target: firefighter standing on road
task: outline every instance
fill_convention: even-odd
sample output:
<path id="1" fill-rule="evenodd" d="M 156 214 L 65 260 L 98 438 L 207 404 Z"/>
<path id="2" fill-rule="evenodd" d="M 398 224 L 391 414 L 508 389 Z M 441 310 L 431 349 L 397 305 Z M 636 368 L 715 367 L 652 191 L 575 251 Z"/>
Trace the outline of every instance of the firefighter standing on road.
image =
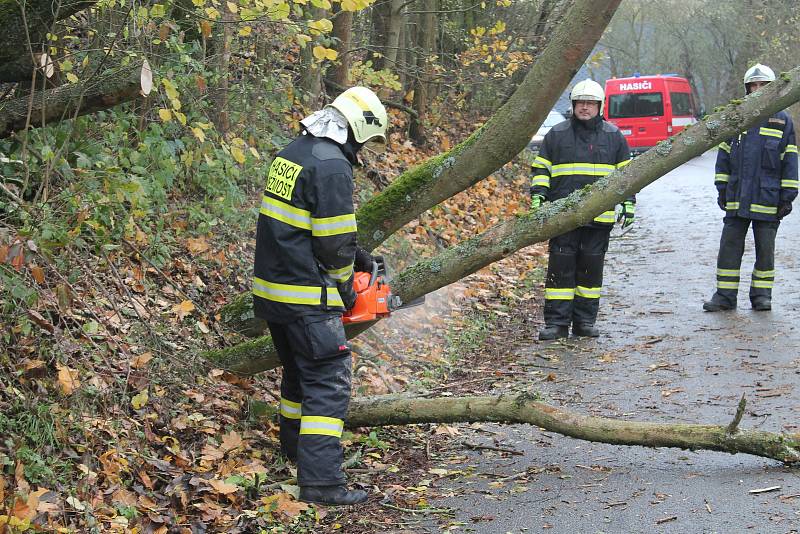
<path id="1" fill-rule="evenodd" d="M 780 220 L 791 212 L 792 204 L 798 193 L 798 153 L 792 121 L 786 111 L 779 111 L 764 122 L 721 144 L 718 152 L 715 171 L 715 184 L 718 191 L 718 205 L 725 211 L 716 271 L 717 289 L 711 299 L 703 304 L 704 310 L 711 312 L 736 309 L 741 262 L 747 230 L 752 221 L 756 258 L 750 284 L 749 296 L 753 310 L 762 311 L 771 310 L 771 294 L 775 276 L 774 257 L 775 240 Z M 746 72 L 743 79 L 747 95 L 776 79 L 773 70 L 758 63 Z"/>
<path id="2" fill-rule="evenodd" d="M 605 92 L 598 83 L 588 79 L 575 85 L 570 96 L 573 114 L 571 118 L 555 126 L 546 134 L 540 151 L 532 166 L 533 175 L 531 186 L 532 209 L 537 209 L 542 202 L 557 200 L 630 163 L 630 150 L 624 137 L 617 127 L 601 119 Z M 589 225 L 583 226 L 551 239 L 549 243 L 549 261 L 546 281 L 544 314 L 545 326 L 539 333 L 539 340 L 549 340 L 566 337 L 571 323 L 574 336 L 598 337 L 600 331 L 594 326 L 599 306 L 605 253 L 608 247 L 610 231 L 615 221 L 615 210 L 609 210 L 596 217 Z M 632 197 L 622 205 L 619 219 L 624 228 L 633 223 L 635 201 Z"/>
<path id="3" fill-rule="evenodd" d="M 351 390 L 351 355 L 341 319 L 342 312 L 353 307 L 356 297 L 353 287 L 354 261 L 359 271 L 369 268 L 358 264 L 373 261 L 369 255 L 356 248 L 356 221 L 353 204 L 353 165 L 357 163 L 357 153 L 366 142 L 385 145 L 388 118 L 383 105 L 372 91 L 364 87 L 354 87 L 345 91 L 328 106 L 301 121 L 306 130 L 275 157 L 269 169 L 258 220 L 253 289 L 255 315 L 266 320 L 283 367 L 280 413 L 280 439 L 282 452 L 297 463 L 301 500 L 320 504 L 347 505 L 363 502 L 367 497 L 365 490 L 347 490 L 341 465 L 343 453 L 340 441 Z"/>

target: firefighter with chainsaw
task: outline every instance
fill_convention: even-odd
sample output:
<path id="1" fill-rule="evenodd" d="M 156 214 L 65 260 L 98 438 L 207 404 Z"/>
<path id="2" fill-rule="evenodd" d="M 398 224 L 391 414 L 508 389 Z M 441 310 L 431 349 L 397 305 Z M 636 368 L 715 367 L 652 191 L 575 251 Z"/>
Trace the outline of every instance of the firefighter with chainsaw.
<path id="1" fill-rule="evenodd" d="M 576 84 L 571 92 L 572 112 L 571 118 L 556 125 L 545 136 L 541 149 L 532 166 L 531 198 L 533 210 L 538 209 L 543 202 L 558 200 L 612 172 L 630 163 L 630 150 L 624 137 L 617 127 L 601 119 L 605 91 L 595 81 L 588 79 Z M 539 340 L 552 340 L 568 336 L 570 324 L 575 337 L 599 337 L 599 332 L 595 325 L 602 285 L 604 257 L 608 247 L 610 232 L 615 222 L 615 210 L 609 210 L 597 216 L 588 224 L 553 238 L 549 242 L 549 260 L 546 281 L 544 315 L 545 326 L 539 333 Z M 626 228 L 634 222 L 635 199 L 631 198 L 623 203 L 617 220 Z"/>
<path id="2" fill-rule="evenodd" d="M 342 323 L 342 314 L 354 306 L 356 295 L 353 288 L 354 269 L 368 271 L 372 268 L 372 257 L 356 245 L 356 222 L 353 203 L 353 165 L 357 164 L 357 154 L 364 144 L 385 147 L 388 116 L 376 94 L 366 87 L 353 87 L 343 92 L 329 105 L 302 120 L 304 131 L 276 156 L 269 168 L 258 221 L 253 286 L 255 315 L 266 320 L 283 367 L 280 410 L 280 441 L 282 454 L 297 463 L 301 501 L 328 505 L 353 505 L 368 499 L 365 490 L 348 490 L 342 467 L 343 450 L 340 442 L 351 391 L 351 354 Z"/>
<path id="3" fill-rule="evenodd" d="M 755 263 L 751 278 L 749 293 L 752 309 L 758 311 L 772 310 L 771 299 L 775 276 L 774 253 L 776 235 L 781 220 L 792 211 L 792 203 L 798 194 L 798 152 L 792 120 L 785 111 L 779 111 L 764 122 L 720 144 L 716 161 L 715 176 L 719 207 L 725 212 L 716 269 L 716 290 L 711 299 L 703 304 L 704 310 L 712 312 L 736 309 L 741 264 L 746 234 L 751 223 L 755 244 Z M 768 66 L 757 64 L 746 71 L 743 80 L 747 95 L 775 80 L 775 73 Z"/>

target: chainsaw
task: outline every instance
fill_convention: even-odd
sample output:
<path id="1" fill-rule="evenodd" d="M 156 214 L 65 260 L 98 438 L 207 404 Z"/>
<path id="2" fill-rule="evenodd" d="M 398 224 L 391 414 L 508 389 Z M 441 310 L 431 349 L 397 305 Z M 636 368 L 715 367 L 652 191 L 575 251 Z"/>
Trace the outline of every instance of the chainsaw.
<path id="1" fill-rule="evenodd" d="M 355 305 L 341 317 L 344 325 L 375 321 L 389 316 L 396 310 L 418 305 L 424 303 L 424 296 L 405 305 L 399 296 L 392 293 L 391 287 L 387 282 L 386 264 L 381 256 L 375 256 L 371 272 L 354 272 L 353 288 L 356 293 Z"/>

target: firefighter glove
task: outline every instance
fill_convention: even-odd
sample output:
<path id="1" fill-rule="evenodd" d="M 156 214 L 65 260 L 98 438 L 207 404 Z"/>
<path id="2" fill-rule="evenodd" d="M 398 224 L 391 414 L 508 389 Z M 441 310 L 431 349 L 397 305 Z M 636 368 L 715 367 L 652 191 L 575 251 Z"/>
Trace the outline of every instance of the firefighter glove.
<path id="1" fill-rule="evenodd" d="M 721 210 L 725 211 L 726 209 L 726 196 L 724 192 L 720 192 L 718 195 L 717 203 Z"/>
<path id="2" fill-rule="evenodd" d="M 373 256 L 368 252 L 362 248 L 358 247 L 355 254 L 354 269 L 358 272 L 371 272 L 373 267 Z"/>
<path id="3" fill-rule="evenodd" d="M 781 219 L 792 212 L 792 206 L 791 202 L 783 202 L 778 205 L 777 215 L 778 219 Z"/>
<path id="4" fill-rule="evenodd" d="M 343 302 L 345 309 L 349 311 L 355 306 L 357 295 L 353 287 L 354 277 L 352 276 L 345 282 L 337 284 L 337 288 Z"/>
<path id="5" fill-rule="evenodd" d="M 622 228 L 625 228 L 633 224 L 634 220 L 635 212 L 635 203 L 629 200 L 622 203 L 620 211 L 618 215 L 617 220 L 621 225 Z"/>
<path id="6" fill-rule="evenodd" d="M 544 196 L 536 194 L 531 195 L 531 210 L 537 210 L 545 200 Z"/>

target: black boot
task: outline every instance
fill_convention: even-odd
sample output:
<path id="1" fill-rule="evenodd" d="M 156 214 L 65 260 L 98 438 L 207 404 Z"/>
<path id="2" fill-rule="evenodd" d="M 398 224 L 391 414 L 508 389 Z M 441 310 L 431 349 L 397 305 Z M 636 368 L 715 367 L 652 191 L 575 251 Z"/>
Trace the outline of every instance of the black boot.
<path id="1" fill-rule="evenodd" d="M 771 298 L 764 296 L 756 296 L 751 299 L 752 309 L 756 311 L 767 311 L 771 310 Z"/>
<path id="2" fill-rule="evenodd" d="M 562 338 L 567 338 L 569 331 L 568 326 L 562 325 L 549 325 L 539 331 L 539 340 L 552 340 Z"/>
<path id="3" fill-rule="evenodd" d="M 600 333 L 598 329 L 595 326 L 587 324 L 577 324 L 573 324 L 572 332 L 574 336 L 579 337 L 590 337 L 594 338 L 599 337 Z"/>
<path id="4" fill-rule="evenodd" d="M 349 490 L 343 485 L 336 485 L 332 486 L 301 486 L 300 491 L 299 500 L 310 503 L 334 506 L 352 505 L 361 503 L 367 500 L 367 492 L 362 490 Z"/>
<path id="5" fill-rule="evenodd" d="M 709 301 L 705 301 L 703 305 L 703 310 L 710 312 L 715 312 L 719 311 L 732 310 L 736 308 L 736 302 L 732 303 L 728 300 L 721 296 L 716 292 Z"/>

